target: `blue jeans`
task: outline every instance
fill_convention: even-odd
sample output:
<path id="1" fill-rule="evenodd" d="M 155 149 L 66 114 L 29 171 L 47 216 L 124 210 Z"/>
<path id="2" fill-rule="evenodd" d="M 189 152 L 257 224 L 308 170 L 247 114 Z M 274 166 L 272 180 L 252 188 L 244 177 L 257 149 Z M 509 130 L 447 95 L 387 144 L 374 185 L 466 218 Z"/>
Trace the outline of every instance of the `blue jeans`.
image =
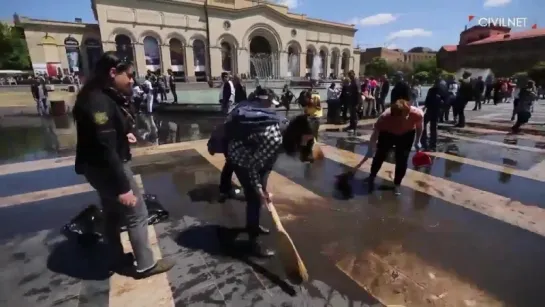
<path id="1" fill-rule="evenodd" d="M 246 225 L 249 234 L 250 240 L 255 240 L 259 234 L 260 218 L 262 202 L 259 192 L 253 186 L 250 181 L 248 169 L 240 166 L 234 166 L 234 171 L 241 185 L 245 195 L 247 204 L 246 211 Z M 273 167 L 267 167 L 259 172 L 261 184 L 265 193 L 267 190 L 268 177 Z"/>

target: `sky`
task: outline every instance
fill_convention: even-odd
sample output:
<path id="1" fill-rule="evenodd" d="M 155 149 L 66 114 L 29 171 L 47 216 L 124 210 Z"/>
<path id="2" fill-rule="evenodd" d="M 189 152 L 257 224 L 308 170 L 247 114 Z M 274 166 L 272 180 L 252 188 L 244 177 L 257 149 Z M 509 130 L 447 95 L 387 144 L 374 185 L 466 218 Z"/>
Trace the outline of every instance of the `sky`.
<path id="1" fill-rule="evenodd" d="M 355 44 L 363 48 L 377 47 L 400 48 L 406 50 L 415 47 L 427 47 L 437 50 L 443 45 L 454 45 L 458 43 L 459 35 L 466 25 L 475 25 L 480 18 L 526 18 L 527 30 L 535 23 L 541 28 L 545 26 L 545 14 L 539 14 L 543 7 L 543 0 L 381 0 L 376 1 L 354 0 L 276 0 L 276 2 L 286 5 L 295 13 L 303 13 L 310 17 L 355 24 L 358 29 L 356 35 Z M 77 17 L 81 18 L 86 22 L 95 22 L 91 8 L 90 0 L 30 0 L 7 0 L 2 5 L 0 20 L 11 20 L 13 13 L 32 18 L 72 21 Z M 468 24 L 468 15 L 477 16 Z M 512 31 L 526 30 L 519 28 Z"/>

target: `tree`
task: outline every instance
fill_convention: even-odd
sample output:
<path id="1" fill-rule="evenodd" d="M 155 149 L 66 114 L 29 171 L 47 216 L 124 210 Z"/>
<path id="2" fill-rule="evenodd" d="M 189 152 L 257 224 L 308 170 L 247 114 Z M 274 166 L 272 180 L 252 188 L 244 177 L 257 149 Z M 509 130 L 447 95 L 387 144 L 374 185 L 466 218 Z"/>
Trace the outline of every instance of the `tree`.
<path id="1" fill-rule="evenodd" d="M 388 74 L 391 75 L 395 74 L 396 72 L 401 71 L 405 76 L 407 79 L 414 71 L 413 67 L 410 66 L 405 63 L 399 62 L 394 62 L 389 65 L 389 69 Z"/>
<path id="2" fill-rule="evenodd" d="M 420 61 L 415 63 L 414 66 L 414 72 L 417 73 L 423 71 L 430 73 L 435 73 L 437 69 L 437 66 L 436 59 L 427 59 L 429 60 Z"/>
<path id="3" fill-rule="evenodd" d="M 430 73 L 426 71 L 418 71 L 420 72 L 416 72 L 413 76 L 413 78 L 417 80 L 421 83 L 426 83 L 431 81 L 430 78 Z"/>
<path id="4" fill-rule="evenodd" d="M 20 29 L 11 26 L 5 23 L 0 23 L 0 69 L 6 69 L 23 70 L 30 69 L 31 65 L 28 51 L 25 39 L 24 38 Z"/>
<path id="5" fill-rule="evenodd" d="M 528 76 L 533 80 L 537 83 L 535 84 L 544 85 L 545 83 L 545 61 L 541 61 L 543 62 L 539 62 L 533 67 L 528 71 Z"/>
<path id="6" fill-rule="evenodd" d="M 378 77 L 388 73 L 389 71 L 389 66 L 385 59 L 378 57 L 376 57 L 371 60 L 371 62 L 365 65 L 365 75 Z"/>

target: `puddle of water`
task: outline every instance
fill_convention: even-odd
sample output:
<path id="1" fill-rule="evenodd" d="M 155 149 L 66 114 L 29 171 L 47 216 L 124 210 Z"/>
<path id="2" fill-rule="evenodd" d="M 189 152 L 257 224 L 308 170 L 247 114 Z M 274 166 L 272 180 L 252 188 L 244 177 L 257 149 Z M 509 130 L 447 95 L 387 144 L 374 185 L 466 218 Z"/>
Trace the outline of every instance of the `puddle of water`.
<path id="1" fill-rule="evenodd" d="M 541 182 L 508 174 L 457 162 L 447 159 L 433 157 L 433 163 L 431 167 L 417 170 L 425 173 L 479 189 L 487 191 L 513 199 L 529 205 L 533 205 L 543 207 L 542 200 L 545 196 L 545 192 L 540 188 Z M 324 138 L 324 142 L 329 145 L 345 149 L 363 155 L 367 152 L 367 141 L 345 138 L 332 138 L 328 139 Z M 458 146 L 464 148 L 465 144 L 472 142 L 456 140 L 456 144 L 445 145 L 446 152 L 451 153 L 459 153 Z M 388 157 L 386 161 L 390 163 L 395 163 L 393 152 Z M 515 162 L 505 160 L 501 162 L 506 164 Z M 408 160 L 411 161 L 413 152 Z M 409 168 L 414 169 L 410 163 Z M 478 156 L 476 160 L 480 160 Z"/>
<path id="2" fill-rule="evenodd" d="M 437 151 L 446 153 L 464 158 L 467 158 L 499 165 L 509 166 L 509 167 L 523 170 L 527 170 L 545 159 L 545 154 L 532 152 L 511 148 L 462 140 L 445 136 L 438 136 L 438 140 Z"/>
<path id="3" fill-rule="evenodd" d="M 494 133 L 488 134 L 482 133 L 478 133 L 467 131 L 452 129 L 444 128 L 439 131 L 444 131 L 452 134 L 457 135 L 474 138 L 492 141 L 506 144 L 545 149 L 545 142 L 541 142 L 519 137 L 517 135 L 495 134 Z"/>
<path id="4" fill-rule="evenodd" d="M 282 158 L 276 166 L 276 171 L 315 193 L 328 198 L 326 202 L 330 207 L 331 212 L 316 212 L 308 216 L 304 227 L 316 227 L 305 232 L 312 233 L 315 240 L 328 242 L 329 249 L 325 253 L 334 260 L 353 259 L 350 265 L 354 269 L 353 273 L 375 293 L 380 293 L 380 289 L 373 286 L 380 281 L 383 271 L 397 270 L 417 282 L 434 287 L 435 282 L 426 277 L 430 273 L 436 273 L 446 280 L 460 278 L 459 284 L 448 282 L 442 286 L 449 285 L 449 296 L 460 299 L 468 293 L 458 285 L 469 284 L 483 290 L 486 294 L 512 304 L 537 306 L 545 296 L 535 292 L 540 288 L 532 286 L 532 290 L 528 289 L 529 276 L 537 276 L 534 270 L 542 267 L 540 257 L 535 257 L 535 253 L 545 256 L 544 238 L 510 225 L 419 192 L 403 188 L 401 197 L 396 197 L 387 189 L 375 191 L 371 196 L 365 192 L 365 183 L 361 180 L 368 174 L 361 172 L 352 184 L 355 197 L 347 201 L 333 200 L 335 185 L 333 175 L 341 173 L 346 169 L 343 165 L 327 159 L 312 166 L 313 176 L 308 176 L 307 167 Z M 368 253 L 373 253 L 392 266 L 381 267 L 381 262 L 375 262 L 379 267 L 373 267 L 373 262 L 367 257 Z M 287 229 L 294 232 L 294 238 L 300 233 L 301 225 Z M 512 266 L 504 266 L 506 259 L 517 262 Z M 387 281 L 386 285 L 387 291 L 396 286 Z M 519 291 L 524 291 L 528 297 L 519 297 Z M 511 275 L 520 283 L 514 285 Z M 445 272 L 455 272 L 451 276 Z M 382 292 L 386 296 L 396 296 Z"/>

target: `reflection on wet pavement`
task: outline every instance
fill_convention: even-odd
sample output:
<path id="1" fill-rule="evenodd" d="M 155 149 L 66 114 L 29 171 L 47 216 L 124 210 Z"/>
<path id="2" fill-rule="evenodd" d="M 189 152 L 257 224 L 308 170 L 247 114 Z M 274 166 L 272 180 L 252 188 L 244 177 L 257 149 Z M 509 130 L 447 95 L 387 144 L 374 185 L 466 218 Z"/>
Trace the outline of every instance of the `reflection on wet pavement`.
<path id="1" fill-rule="evenodd" d="M 352 183 L 355 197 L 347 202 L 329 201 L 332 211 L 322 217 L 322 222 L 316 221 L 312 223 L 321 227 L 312 233 L 314 237 L 329 236 L 331 241 L 324 252 L 337 260 L 342 270 L 368 286 L 372 294 L 387 300 L 391 304 L 406 304 L 410 306 L 422 306 L 436 300 L 445 292 L 449 296 L 441 299 L 444 306 L 460 306 L 461 300 L 476 301 L 478 306 L 501 306 L 499 302 L 519 306 L 538 306 L 545 298 L 536 293 L 540 286 L 530 285 L 529 276 L 537 276 L 534 269 L 539 269 L 539 257 L 534 258 L 536 253 L 544 255 L 545 251 L 543 237 L 531 233 L 422 193 L 405 188 L 397 199 L 388 188 L 392 183 L 383 183 L 383 187 L 371 195 L 367 193 L 364 182 L 359 179 Z M 328 160 L 313 166 L 314 177 L 308 179 L 305 168 L 284 157 L 275 169 L 284 176 L 324 197 L 335 196 L 333 174 L 341 174 L 346 168 L 341 164 Z M 519 262 L 520 252 L 524 253 L 524 263 Z M 364 178 L 369 174 L 362 174 L 357 178 Z M 519 284 L 521 289 L 514 290 Z"/>
<path id="2" fill-rule="evenodd" d="M 501 172 L 493 171 L 443 158 L 433 157 L 433 163 L 431 167 L 418 170 L 425 173 L 439 177 L 446 178 L 451 181 L 474 187 L 482 190 L 487 191 L 510 198 L 514 200 L 518 200 L 526 204 L 545 207 L 545 203 L 543 201 L 545 194 L 540 187 L 543 183 L 533 180 Z M 352 137 L 339 137 L 339 133 L 333 137 L 329 136 L 327 132 L 320 140 L 329 145 L 364 155 L 367 151 L 367 142 L 361 139 Z M 455 152 L 460 155 L 459 147 L 455 144 L 438 145 L 438 149 L 442 147 L 447 152 L 451 154 Z M 490 150 L 489 144 L 483 153 L 485 158 L 487 153 L 500 153 L 504 149 L 494 150 Z M 394 163 L 394 157 L 392 153 L 387 159 L 387 162 Z M 466 144 L 471 142 L 458 141 L 460 147 L 465 148 Z M 520 151 L 521 156 L 527 155 L 531 153 Z M 415 169 L 411 164 L 410 168 Z M 478 156 L 474 157 L 478 160 Z"/>
<path id="3" fill-rule="evenodd" d="M 539 141 L 513 136 L 452 131 L 453 137 L 441 135 L 438 155 L 430 168 L 415 169 L 407 175 L 400 198 L 391 192 L 391 166 L 386 167 L 377 191 L 370 195 L 365 188 L 366 165 L 350 183 L 353 196 L 344 200 L 335 188 L 335 177 L 356 162 L 347 152 L 364 155 L 370 130 L 363 129 L 357 137 L 341 132 L 323 132 L 320 136 L 327 158 L 310 165 L 282 154 L 269 181 L 281 217 L 307 265 L 312 281 L 300 287 L 284 282 L 279 262 L 248 259 L 236 249 L 246 238 L 243 233 L 234 241 L 232 228 L 244 226 L 245 204 L 236 200 L 218 204 L 219 169 L 223 164 L 223 157 L 206 155 L 206 141 L 194 142 L 191 150 L 164 152 L 150 150 L 149 155 L 135 155 L 135 172 L 140 174 L 146 191 L 155 194 L 171 215 L 171 220 L 153 226 L 154 237 L 161 254 L 176 260 L 176 268 L 162 277 L 144 284 L 115 276 L 108 280 L 101 248 L 83 249 L 62 238 L 57 230 L 87 204 L 99 202 L 94 192 L 84 192 L 69 196 L 52 190 L 85 183 L 69 165 L 52 166 L 47 169 L 22 173 L 4 171 L 0 177 L 0 270 L 0 305 L 15 306 L 140 306 L 203 304 L 241 306 L 363 306 L 377 303 L 376 297 L 385 303 L 412 306 L 542 306 L 545 268 L 541 263 L 545 257 L 543 183 L 517 173 L 492 170 L 487 166 L 469 165 L 452 156 L 495 164 L 522 172 L 543 161 L 541 153 L 458 139 L 456 135 L 520 146 L 540 148 Z M 73 140 L 66 136 L 74 130 L 71 120 L 39 120 L 28 134 L 9 128 L 0 141 L 17 145 L 0 156 L 5 163 L 61 156 L 72 150 Z M 143 115 L 138 117 L 137 129 L 141 147 L 207 138 L 223 117 L 194 118 Z M 13 205 L 7 200 L 26 194 L 24 202 Z M 270 226 L 271 222 L 267 212 L 263 212 L 263 224 Z M 273 245 L 274 237 L 263 237 L 264 244 Z"/>

